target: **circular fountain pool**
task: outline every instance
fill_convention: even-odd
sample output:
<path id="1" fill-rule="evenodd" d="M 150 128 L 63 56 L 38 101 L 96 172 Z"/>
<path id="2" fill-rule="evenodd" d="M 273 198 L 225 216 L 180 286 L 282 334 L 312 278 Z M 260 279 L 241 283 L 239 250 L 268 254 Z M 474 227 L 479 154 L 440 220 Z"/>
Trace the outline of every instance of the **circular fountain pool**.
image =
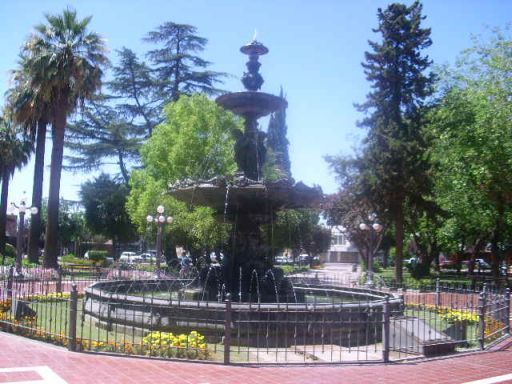
<path id="1" fill-rule="evenodd" d="M 325 337 L 325 332 L 336 335 L 336 343 L 340 345 L 352 345 L 374 343 L 381 340 L 381 326 L 384 306 L 389 305 L 391 310 L 397 311 L 402 301 L 390 294 L 370 289 L 341 287 L 321 284 L 317 279 L 301 279 L 292 284 L 296 295 L 305 298 L 304 302 L 295 302 L 293 298 L 274 303 L 238 302 L 236 297 L 231 300 L 210 301 L 194 300 L 194 290 L 188 288 L 190 280 L 171 279 L 167 280 L 109 281 L 95 283 L 86 289 L 83 311 L 98 327 L 143 335 L 149 332 L 157 331 L 179 333 L 197 331 L 204 335 L 213 343 L 220 342 L 228 331 L 235 336 L 240 345 L 251 346 L 285 347 L 296 344 L 298 339 L 303 343 L 318 343 L 320 339 Z"/>

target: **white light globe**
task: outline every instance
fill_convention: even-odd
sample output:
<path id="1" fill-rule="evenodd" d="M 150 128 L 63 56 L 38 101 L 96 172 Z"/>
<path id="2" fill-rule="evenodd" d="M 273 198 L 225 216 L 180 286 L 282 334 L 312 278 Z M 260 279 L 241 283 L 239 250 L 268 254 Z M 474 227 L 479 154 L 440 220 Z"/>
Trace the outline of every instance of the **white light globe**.
<path id="1" fill-rule="evenodd" d="M 369 229 L 368 225 L 364 224 L 366 223 L 361 223 L 359 226 L 360 230 L 363 230 L 364 231 Z"/>
<path id="2" fill-rule="evenodd" d="M 167 221 L 168 224 L 172 224 L 173 220 L 173 217 L 172 216 L 168 216 L 166 221 Z"/>
<path id="3" fill-rule="evenodd" d="M 164 213 L 165 208 L 164 207 L 163 205 L 159 205 L 157 208 L 157 212 L 161 214 Z"/>
<path id="4" fill-rule="evenodd" d="M 146 217 L 147 222 L 149 223 L 153 222 L 154 219 L 153 216 L 149 215 Z"/>
<path id="5" fill-rule="evenodd" d="M 159 223 L 164 223 L 165 221 L 166 220 L 164 216 L 159 216 L 158 219 Z"/>
<path id="6" fill-rule="evenodd" d="M 380 232 L 383 228 L 383 226 L 382 225 L 378 223 L 374 223 L 372 226 L 373 228 L 376 232 Z"/>
<path id="7" fill-rule="evenodd" d="M 38 214 L 39 211 L 37 207 L 31 207 L 30 210 L 31 214 L 34 215 Z"/>

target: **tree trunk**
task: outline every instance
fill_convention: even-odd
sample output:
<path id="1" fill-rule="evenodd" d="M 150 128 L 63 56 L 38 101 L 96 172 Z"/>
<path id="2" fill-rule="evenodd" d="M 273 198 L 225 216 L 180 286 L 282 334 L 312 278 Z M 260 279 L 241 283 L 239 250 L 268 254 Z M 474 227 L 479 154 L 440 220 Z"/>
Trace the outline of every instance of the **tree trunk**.
<path id="1" fill-rule="evenodd" d="M 121 173 L 123 178 L 126 185 L 129 185 L 129 175 L 125 164 L 123 156 L 122 151 L 118 151 L 118 159 Z"/>
<path id="2" fill-rule="evenodd" d="M 484 243 L 481 239 L 477 239 L 473 248 L 473 252 L 471 253 L 470 258 L 468 269 L 468 273 L 469 275 L 473 275 L 474 274 L 475 262 L 476 258 L 478 258 L 481 250 L 484 244 Z"/>
<path id="3" fill-rule="evenodd" d="M 6 238 L 5 234 L 6 232 L 7 210 L 8 200 L 9 174 L 6 170 L 2 175 L 2 182 L 0 202 L 0 254 L 2 254 L 2 264 L 4 263 L 5 257 L 5 250 Z"/>
<path id="4" fill-rule="evenodd" d="M 31 263 L 39 263 L 39 247 L 41 232 L 41 206 L 43 189 L 44 169 L 44 162 L 45 148 L 47 125 L 46 121 L 41 120 L 38 122 L 36 148 L 35 151 L 35 163 L 33 179 L 32 206 L 38 208 L 39 213 L 31 216 L 30 224 L 28 257 Z"/>
<path id="5" fill-rule="evenodd" d="M 44 265 L 45 268 L 58 268 L 57 260 L 58 252 L 58 230 L 59 208 L 60 186 L 63 157 L 64 134 L 66 123 L 66 110 L 61 106 L 56 112 L 55 121 L 53 125 L 52 138 L 52 149 L 49 192 L 48 203 L 48 216 L 46 230 Z M 64 101 L 68 97 L 62 97 Z M 57 103 L 57 105 L 62 105 L 62 103 Z"/>
<path id="6" fill-rule="evenodd" d="M 394 219 L 395 223 L 395 237 L 396 245 L 395 268 L 395 279 L 398 285 L 402 284 L 403 280 L 403 272 L 402 268 L 403 252 L 404 226 L 403 208 L 402 204 L 398 204 L 395 209 Z"/>

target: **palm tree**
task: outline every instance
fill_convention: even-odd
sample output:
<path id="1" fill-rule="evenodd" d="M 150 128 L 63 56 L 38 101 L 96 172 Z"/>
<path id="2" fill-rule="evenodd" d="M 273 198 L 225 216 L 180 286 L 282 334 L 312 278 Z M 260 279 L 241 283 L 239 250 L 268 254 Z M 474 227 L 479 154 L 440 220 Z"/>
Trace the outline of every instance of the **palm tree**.
<path id="1" fill-rule="evenodd" d="M 48 217 L 46 231 L 44 267 L 57 267 L 59 201 L 65 128 L 67 123 L 67 116 L 74 111 L 79 103 L 91 98 L 101 85 L 102 67 L 108 63 L 105 53 L 106 49 L 102 40 L 97 34 L 88 32 L 87 27 L 92 17 L 87 17 L 81 21 L 77 19 L 76 11 L 67 9 L 60 15 L 46 15 L 47 24 L 42 24 L 35 27 L 36 32 L 29 40 L 25 47 L 26 67 L 32 89 L 41 96 L 41 101 L 48 104 L 52 126 L 52 149 L 50 173 L 50 183 L 48 205 Z"/>
<path id="2" fill-rule="evenodd" d="M 0 199 L 0 252 L 3 256 L 5 252 L 5 238 L 8 198 L 8 189 L 10 180 L 16 168 L 20 168 L 27 163 L 32 149 L 32 143 L 26 136 L 20 137 L 19 132 L 15 129 L 11 123 L 0 117 L 0 175 L 2 185 Z"/>
<path id="3" fill-rule="evenodd" d="M 32 206 L 37 208 L 41 212 L 44 172 L 44 159 L 46 139 L 47 126 L 50 116 L 49 106 L 45 103 L 40 94 L 36 93 L 34 89 L 30 86 L 30 80 L 27 73 L 28 70 L 26 62 L 26 58 L 22 56 L 17 70 L 13 71 L 12 77 L 14 85 L 8 92 L 7 98 L 13 121 L 23 127 L 26 133 L 35 138 L 35 163 L 33 180 L 32 201 Z M 39 262 L 39 243 L 41 235 L 41 215 L 34 215 L 31 219 L 28 252 L 29 261 L 35 263 Z"/>

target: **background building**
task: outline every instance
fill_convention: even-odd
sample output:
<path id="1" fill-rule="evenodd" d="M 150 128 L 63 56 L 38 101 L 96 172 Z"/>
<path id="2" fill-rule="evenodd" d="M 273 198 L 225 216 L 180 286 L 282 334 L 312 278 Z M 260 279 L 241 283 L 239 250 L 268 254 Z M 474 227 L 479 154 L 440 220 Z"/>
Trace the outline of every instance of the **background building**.
<path id="1" fill-rule="evenodd" d="M 335 226 L 330 228 L 331 232 L 331 245 L 328 251 L 324 254 L 322 256 L 323 261 L 329 263 L 360 263 L 360 256 L 357 248 L 352 245 L 347 237 L 345 233 L 343 233 L 340 227 Z"/>

